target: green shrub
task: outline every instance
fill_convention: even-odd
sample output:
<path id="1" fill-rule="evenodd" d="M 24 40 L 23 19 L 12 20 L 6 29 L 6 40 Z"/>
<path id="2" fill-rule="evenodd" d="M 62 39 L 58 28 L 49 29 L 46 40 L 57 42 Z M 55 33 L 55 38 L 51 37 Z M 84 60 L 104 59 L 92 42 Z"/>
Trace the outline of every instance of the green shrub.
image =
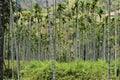
<path id="1" fill-rule="evenodd" d="M 107 78 L 107 68 L 108 66 L 106 62 L 101 60 L 95 61 L 97 62 L 93 61 L 84 61 L 80 60 L 75 63 L 76 62 L 65 63 L 61 63 L 55 62 L 56 78 L 58 80 L 106 80 Z M 21 74 L 21 80 L 52 80 L 52 68 L 51 61 L 46 61 L 42 62 L 38 61 L 33 61 L 31 62 L 26 64 L 22 64 L 21 67 L 22 67 L 20 72 Z M 111 65 L 111 79 L 114 80 L 119 80 L 120 78 L 120 74 L 117 78 L 114 74 L 114 63 L 112 60 Z M 120 70 L 120 62 L 116 64 L 118 65 L 118 70 Z"/>

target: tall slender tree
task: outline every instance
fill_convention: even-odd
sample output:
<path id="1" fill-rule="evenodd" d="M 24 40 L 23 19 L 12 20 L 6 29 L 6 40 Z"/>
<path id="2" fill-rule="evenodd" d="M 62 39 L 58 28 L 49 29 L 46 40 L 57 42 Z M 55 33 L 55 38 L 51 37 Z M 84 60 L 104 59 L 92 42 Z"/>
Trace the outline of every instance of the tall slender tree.
<path id="1" fill-rule="evenodd" d="M 16 58 L 17 70 L 17 79 L 20 80 L 20 60 L 19 47 L 20 44 L 18 43 L 19 41 L 17 43 L 17 37 L 18 37 L 20 36 L 16 36 L 16 29 L 18 25 L 18 22 L 16 20 L 16 26 L 14 28 L 13 34 L 14 38 L 15 48 Z M 17 17 L 18 15 L 18 0 L 16 0 L 16 9 Z M 18 21 L 18 17 L 17 18 Z"/>
<path id="2" fill-rule="evenodd" d="M 116 64 L 117 60 L 117 31 L 116 18 L 117 17 L 116 10 L 116 0 L 114 0 L 114 16 L 115 20 L 114 24 L 115 28 L 115 75 L 117 75 L 117 62 Z"/>
<path id="3" fill-rule="evenodd" d="M 67 5 L 68 9 L 68 11 L 67 9 L 68 13 L 70 13 L 68 16 L 68 24 L 66 28 L 66 42 L 67 46 L 66 44 L 67 51 L 66 58 L 66 62 L 70 62 L 70 51 L 69 47 L 70 49 L 69 38 L 69 28 L 71 15 L 70 10 L 70 4 L 69 0 L 66 0 L 66 2 L 68 6 Z M 65 23 L 65 19 L 63 19 L 64 24 Z"/>
<path id="4" fill-rule="evenodd" d="M 4 43 L 4 24 L 5 26 L 4 21 L 4 0 L 0 0 L 0 79 L 3 80 L 3 64 L 4 62 L 3 57 L 3 53 L 4 45 L 3 47 Z"/>
<path id="5" fill-rule="evenodd" d="M 111 50 L 110 37 L 110 10 L 111 12 L 110 7 L 111 7 L 110 0 L 108 0 L 108 80 L 110 80 L 110 62 Z"/>
<path id="6" fill-rule="evenodd" d="M 106 60 L 106 22 L 105 20 L 104 27 L 104 34 L 103 47 L 103 52 L 104 60 Z M 106 4 L 106 0 L 104 0 L 104 4 L 105 10 L 107 10 L 106 7 L 107 9 Z"/>
<path id="7" fill-rule="evenodd" d="M 53 0 L 53 5 L 54 3 L 53 10 L 53 16 L 54 28 L 54 54 L 57 55 L 56 52 L 56 43 L 57 39 L 56 38 L 56 28 L 57 30 L 56 21 L 56 0 Z"/>
<path id="8" fill-rule="evenodd" d="M 79 11 L 78 6 L 78 0 L 77 0 L 75 4 L 76 10 L 76 33 L 75 46 L 75 61 L 78 55 L 78 9 Z"/>
<path id="9" fill-rule="evenodd" d="M 52 68 L 53 76 L 53 80 L 56 80 L 55 73 L 55 64 L 54 57 L 54 53 L 53 49 L 54 51 L 53 41 L 53 37 L 51 36 L 53 36 L 51 23 L 50 22 L 50 14 L 49 7 L 48 0 L 46 0 L 47 13 L 48 19 L 48 25 L 49 31 L 50 39 L 49 43 L 50 41 L 50 51 L 52 59 Z"/>
<path id="10" fill-rule="evenodd" d="M 10 0 L 10 29 L 9 27 L 10 31 L 10 35 L 11 35 L 10 39 L 11 37 L 10 42 L 11 48 L 10 46 L 11 57 L 12 61 L 11 59 L 12 67 L 12 79 L 14 79 L 14 58 L 13 45 L 13 38 L 12 34 L 13 22 L 14 22 L 13 19 L 13 13 L 12 4 L 12 0 Z"/>

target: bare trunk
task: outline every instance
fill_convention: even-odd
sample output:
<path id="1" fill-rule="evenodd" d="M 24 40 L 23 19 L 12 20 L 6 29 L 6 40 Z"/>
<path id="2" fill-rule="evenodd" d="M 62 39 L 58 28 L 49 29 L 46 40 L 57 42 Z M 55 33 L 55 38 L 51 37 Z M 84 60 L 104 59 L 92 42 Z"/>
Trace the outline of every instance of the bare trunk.
<path id="1" fill-rule="evenodd" d="M 56 27 L 57 29 L 56 20 L 56 0 L 53 0 L 54 5 L 53 8 L 53 16 L 54 28 L 54 51 L 55 57 L 57 55 L 56 52 L 56 40 L 57 42 L 56 37 Z"/>
<path id="2" fill-rule="evenodd" d="M 4 45 L 3 47 L 4 43 L 4 24 L 5 26 L 4 21 L 4 0 L 0 0 L 0 79 L 3 80 L 3 66 L 4 62 L 3 57 L 3 53 Z"/>
<path id="3" fill-rule="evenodd" d="M 105 61 L 106 59 L 106 23 L 104 26 L 104 34 L 103 47 L 103 55 Z"/>
<path id="4" fill-rule="evenodd" d="M 108 0 L 108 80 L 110 80 L 110 60 L 111 52 L 110 39 L 110 0 Z"/>
<path id="5" fill-rule="evenodd" d="M 50 38 L 50 51 L 52 59 L 52 68 L 53 76 L 53 80 L 56 80 L 55 73 L 55 65 L 54 56 L 54 52 L 53 49 L 54 51 L 53 41 L 53 37 L 51 36 L 53 36 L 51 23 L 50 22 L 50 13 L 49 9 L 48 0 L 46 0 L 47 13 L 48 17 L 48 25 Z"/>
<path id="6" fill-rule="evenodd" d="M 76 33 L 75 46 L 75 61 L 76 61 L 78 54 L 78 2 L 77 0 L 77 4 L 76 13 Z"/>
<path id="7" fill-rule="evenodd" d="M 115 30 L 115 75 L 117 75 L 117 31 L 116 18 L 117 17 L 116 10 L 116 0 L 114 2 L 114 12 L 115 24 L 114 22 Z"/>
<path id="8" fill-rule="evenodd" d="M 13 46 L 13 42 L 14 38 L 13 40 L 12 30 L 14 25 L 13 24 L 14 20 L 13 19 L 13 15 L 12 4 L 12 0 L 10 0 L 10 32 L 11 36 L 9 37 L 11 37 L 10 42 L 11 48 L 10 46 L 11 57 L 12 61 L 11 59 L 12 67 L 12 79 L 14 79 L 14 57 Z"/>
<path id="9" fill-rule="evenodd" d="M 104 30 L 104 34 L 103 47 L 103 55 L 105 61 L 106 59 L 106 23 L 105 21 Z M 104 5 L 106 11 L 107 9 L 106 4 L 106 0 L 104 0 Z"/>
<path id="10" fill-rule="evenodd" d="M 14 34 L 13 32 L 14 37 L 14 41 L 15 47 L 16 58 L 17 70 L 17 79 L 20 80 L 20 65 L 19 52 L 19 43 L 17 44 L 16 36 L 17 38 L 16 33 L 16 29 L 18 25 L 18 22 L 16 22 L 16 27 L 14 27 L 14 32 L 13 30 Z M 18 13 L 17 4 L 18 4 L 18 0 L 16 0 L 16 13 Z"/>
<path id="11" fill-rule="evenodd" d="M 39 34 L 38 46 L 38 60 L 41 60 L 40 56 L 41 52 L 41 25 L 39 26 L 38 27 L 39 32 L 38 30 Z M 40 24 L 40 23 L 39 22 L 39 24 Z"/>

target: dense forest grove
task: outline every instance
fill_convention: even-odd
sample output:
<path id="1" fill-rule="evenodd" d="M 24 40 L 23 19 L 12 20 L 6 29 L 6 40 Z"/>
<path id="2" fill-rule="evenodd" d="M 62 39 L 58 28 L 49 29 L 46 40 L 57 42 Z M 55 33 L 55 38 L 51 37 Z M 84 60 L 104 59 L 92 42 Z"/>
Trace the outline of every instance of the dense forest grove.
<path id="1" fill-rule="evenodd" d="M 120 0 L 0 0 L 0 80 L 120 80 Z"/>

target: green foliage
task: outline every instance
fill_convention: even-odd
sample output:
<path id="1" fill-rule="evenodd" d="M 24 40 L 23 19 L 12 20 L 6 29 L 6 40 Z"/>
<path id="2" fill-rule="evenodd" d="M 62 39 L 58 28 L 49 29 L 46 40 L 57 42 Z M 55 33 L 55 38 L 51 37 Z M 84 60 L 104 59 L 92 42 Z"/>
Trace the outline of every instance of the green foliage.
<path id="1" fill-rule="evenodd" d="M 61 63 L 55 62 L 56 72 L 56 76 L 57 80 L 106 80 L 107 78 L 107 67 L 108 67 L 106 62 L 101 60 L 95 61 L 97 62 L 93 61 L 87 61 L 85 62 L 81 60 L 79 60 L 75 63 L 76 62 L 65 63 Z M 30 61 L 28 65 L 28 62 L 23 64 L 21 62 L 21 72 L 20 70 L 21 76 L 21 80 L 52 80 L 52 71 L 51 66 L 52 68 L 51 61 L 46 61 L 42 62 L 38 61 L 32 61 L 31 63 Z M 111 79 L 114 80 L 119 80 L 120 76 L 120 73 L 117 78 L 116 76 L 115 78 L 114 73 L 114 63 L 112 60 L 111 65 Z M 118 68 L 120 72 L 120 62 L 118 62 Z"/>

